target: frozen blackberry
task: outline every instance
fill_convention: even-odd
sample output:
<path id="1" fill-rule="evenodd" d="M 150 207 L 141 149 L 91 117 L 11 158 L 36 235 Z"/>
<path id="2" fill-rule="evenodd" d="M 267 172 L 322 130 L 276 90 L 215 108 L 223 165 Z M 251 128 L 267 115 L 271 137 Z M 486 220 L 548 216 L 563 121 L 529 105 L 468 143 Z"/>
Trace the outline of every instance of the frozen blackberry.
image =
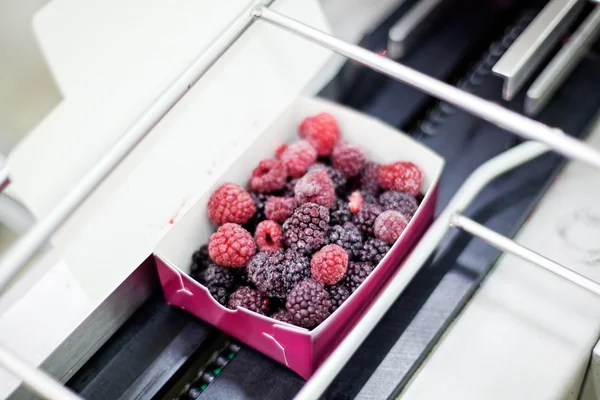
<path id="1" fill-rule="evenodd" d="M 358 213 L 353 215 L 353 222 L 358 229 L 366 235 L 373 235 L 373 226 L 375 221 L 378 216 L 382 211 L 380 207 L 376 204 L 366 203 L 361 207 Z"/>
<path id="2" fill-rule="evenodd" d="M 308 254 L 322 247 L 325 243 L 326 234 L 329 229 L 329 210 L 326 208 L 313 203 L 307 203 L 297 207 L 291 217 L 287 219 L 283 225 L 284 240 L 287 247 L 303 254 Z"/>
<path id="3" fill-rule="evenodd" d="M 291 313 L 295 324 L 302 327 L 310 329 L 316 326 L 322 322 L 330 315 L 331 301 L 328 293 L 321 284 L 311 279 L 307 279 L 295 285 L 288 295 L 286 305 L 286 309 Z"/>
<path id="4" fill-rule="evenodd" d="M 282 196 L 285 197 L 291 197 L 293 198 L 295 194 L 295 186 L 299 179 L 300 178 L 292 178 L 294 179 L 290 179 L 284 187 L 282 191 Z"/>
<path id="5" fill-rule="evenodd" d="M 253 235 L 254 235 L 256 227 L 259 223 L 266 219 L 265 210 L 265 204 L 268 198 L 271 197 L 271 194 L 252 192 L 250 192 L 250 195 L 253 200 L 255 204 L 255 213 L 252 217 L 247 223 L 242 226 Z"/>
<path id="6" fill-rule="evenodd" d="M 285 251 L 283 263 L 283 279 L 286 291 L 287 294 L 297 283 L 310 277 L 310 262 L 309 258 L 293 250 L 289 249 Z"/>
<path id="7" fill-rule="evenodd" d="M 249 287 L 245 286 L 240 288 L 231 294 L 228 303 L 228 308 L 232 309 L 236 309 L 240 307 L 243 307 L 251 311 L 261 314 L 266 315 L 269 307 L 269 300 L 261 295 L 259 292 Z"/>
<path id="8" fill-rule="evenodd" d="M 363 249 L 359 253 L 358 257 L 360 261 L 366 262 L 370 262 L 375 266 L 379 264 L 379 263 L 387 253 L 391 247 L 388 243 L 382 240 L 375 238 L 369 238 L 364 242 Z"/>
<path id="9" fill-rule="evenodd" d="M 294 324 L 294 320 L 291 313 L 285 309 L 281 309 L 273 314 L 271 317 L 279 321 L 290 324 Z"/>
<path id="10" fill-rule="evenodd" d="M 343 282 L 343 284 L 351 291 L 349 292 L 354 292 L 360 285 L 370 274 L 374 270 L 374 266 L 369 262 L 350 262 L 345 276 Z"/>
<path id="11" fill-rule="evenodd" d="M 309 172 L 318 169 L 324 169 L 333 182 L 336 191 L 343 189 L 347 182 L 347 179 L 342 172 L 327 165 L 322 163 L 318 163 L 311 166 L 308 170 Z"/>
<path id="12" fill-rule="evenodd" d="M 327 244 L 336 244 L 345 249 L 352 258 L 357 257 L 363 245 L 362 237 L 361 233 L 355 225 L 349 222 L 347 222 L 342 225 L 337 225 L 332 227 L 328 234 L 327 240 Z"/>
<path id="13" fill-rule="evenodd" d="M 260 252 L 252 257 L 247 266 L 248 281 L 255 285 L 258 291 L 265 296 L 272 297 L 285 298 L 287 294 L 287 290 L 283 279 L 284 257 L 284 250 L 278 250 L 276 251 L 266 251 Z"/>
<path id="14" fill-rule="evenodd" d="M 380 166 L 378 163 L 371 162 L 367 162 L 361 172 L 360 179 L 360 186 L 362 191 L 368 193 L 377 194 L 380 188 L 378 182 L 378 177 Z"/>
<path id="15" fill-rule="evenodd" d="M 222 305 L 227 305 L 228 299 L 234 288 L 235 284 L 235 275 L 232 269 L 221 267 L 215 264 L 210 264 L 199 276 L 199 282 L 205 286 L 213 297 Z"/>
<path id="16" fill-rule="evenodd" d="M 202 245 L 197 251 L 193 253 L 192 258 L 192 263 L 190 269 L 190 274 L 194 279 L 199 280 L 200 275 L 209 265 L 213 263 L 209 255 L 208 249 L 208 245 Z"/>
<path id="17" fill-rule="evenodd" d="M 345 300 L 350 296 L 351 292 L 349 288 L 343 283 L 339 283 L 332 286 L 325 287 L 328 293 L 332 304 L 330 310 L 332 314 L 336 309 L 340 307 Z"/>
<path id="18" fill-rule="evenodd" d="M 364 201 L 364 203 L 370 204 L 374 204 L 379 205 L 376 195 L 367 191 L 361 190 L 360 192 L 363 197 Z"/>
<path id="19" fill-rule="evenodd" d="M 398 211 L 410 219 L 415 213 L 419 205 L 416 198 L 412 195 L 406 192 L 386 191 L 379 196 L 379 203 L 383 211 L 391 210 Z"/>
<path id="20" fill-rule="evenodd" d="M 348 206 L 348 202 L 340 198 L 336 198 L 333 206 L 330 210 L 330 221 L 331 225 L 340 225 L 350 221 L 352 218 L 352 214 Z"/>

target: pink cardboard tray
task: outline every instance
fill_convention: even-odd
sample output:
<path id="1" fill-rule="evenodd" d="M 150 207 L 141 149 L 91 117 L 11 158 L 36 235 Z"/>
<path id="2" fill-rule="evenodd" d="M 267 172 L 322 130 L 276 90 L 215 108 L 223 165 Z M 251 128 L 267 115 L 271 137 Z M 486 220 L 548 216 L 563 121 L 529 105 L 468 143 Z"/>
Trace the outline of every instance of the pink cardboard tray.
<path id="1" fill-rule="evenodd" d="M 158 245 L 154 253 L 166 301 L 189 312 L 288 367 L 307 380 L 357 321 L 393 273 L 403 273 L 399 267 L 402 260 L 425 230 L 433 217 L 438 182 L 443 168 L 443 159 L 430 150 L 392 128 L 374 119 L 344 107 L 314 98 L 299 98 L 247 149 L 197 202 L 175 224 Z M 424 197 L 417 212 L 400 238 L 372 273 L 345 303 L 316 328 L 311 331 L 280 322 L 244 309 L 231 310 L 222 306 L 213 299 L 207 290 L 188 275 L 192 255 L 201 244 L 205 244 L 216 228 L 208 219 L 206 207 L 211 193 L 220 183 L 233 182 L 246 186 L 252 170 L 262 159 L 271 158 L 278 145 L 297 141 L 297 127 L 304 117 L 327 111 L 336 117 L 343 138 L 362 147 L 370 160 L 385 163 L 396 161 L 411 161 L 420 167 L 424 175 L 422 191 Z"/>

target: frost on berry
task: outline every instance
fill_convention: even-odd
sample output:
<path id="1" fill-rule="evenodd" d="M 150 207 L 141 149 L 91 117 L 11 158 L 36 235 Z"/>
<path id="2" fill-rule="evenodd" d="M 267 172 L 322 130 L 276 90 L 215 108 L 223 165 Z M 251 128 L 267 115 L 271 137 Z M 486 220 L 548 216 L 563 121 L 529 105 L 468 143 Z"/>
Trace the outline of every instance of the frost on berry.
<path id="1" fill-rule="evenodd" d="M 313 203 L 318 204 L 329 209 L 333 206 L 335 199 L 335 191 L 333 183 L 326 171 L 322 169 L 307 172 L 296 184 L 295 189 L 295 198 L 298 204 Z"/>
<path id="2" fill-rule="evenodd" d="M 367 193 L 376 194 L 379 190 L 378 176 L 380 167 L 380 164 L 372 162 L 367 162 L 364 167 L 361 173 L 360 178 L 360 186 L 361 190 Z"/>
<path id="3" fill-rule="evenodd" d="M 345 141 L 339 141 L 334 147 L 332 154 L 333 163 L 333 167 L 343 172 L 348 177 L 353 177 L 359 174 L 366 163 L 366 157 L 362 150 L 357 146 Z"/>
<path id="4" fill-rule="evenodd" d="M 255 241 L 259 251 L 276 250 L 283 248 L 283 232 L 281 226 L 275 222 L 270 220 L 265 220 L 258 224 L 255 231 Z"/>
<path id="5" fill-rule="evenodd" d="M 215 190 L 210 197 L 208 203 L 208 211 L 209 217 L 215 224 L 220 225 L 227 223 L 244 224 L 255 214 L 255 205 L 253 200 L 249 193 L 245 191 L 242 187 L 234 183 L 224 183 Z"/>
<path id="6" fill-rule="evenodd" d="M 331 304 L 331 300 L 328 293 L 321 284 L 311 279 L 307 279 L 296 284 L 287 296 L 286 308 L 291 315 L 295 324 L 308 329 L 313 328 L 325 320 L 330 314 Z"/>
<path id="7" fill-rule="evenodd" d="M 340 246 L 335 244 L 331 244 L 323 247 L 323 248 L 314 254 L 311 260 L 311 274 L 313 279 L 318 282 L 327 285 L 332 285 L 340 281 L 343 277 L 346 271 L 349 257 L 347 252 Z"/>
<path id="8" fill-rule="evenodd" d="M 406 192 L 415 196 L 419 194 L 421 189 L 423 177 L 421 171 L 417 166 L 410 162 L 396 162 L 391 164 L 383 165 L 380 168 L 378 176 L 378 181 L 382 189 Z"/>
<path id="9" fill-rule="evenodd" d="M 379 200 L 380 205 L 384 211 L 390 210 L 394 210 L 399 212 L 406 216 L 410 219 L 414 215 L 418 208 L 418 202 L 414 196 L 406 192 L 386 191 L 380 195 Z"/>
<path id="10" fill-rule="evenodd" d="M 305 140 L 302 140 L 289 145 L 281 155 L 281 161 L 286 168 L 289 176 L 293 178 L 299 178 L 307 171 L 310 166 L 316 162 L 317 158 L 317 151 L 311 146 L 309 142 Z"/>
<path id="11" fill-rule="evenodd" d="M 228 307 L 232 309 L 236 309 L 242 307 L 254 312 L 265 315 L 268 312 L 269 300 L 261 295 L 259 292 L 249 287 L 241 287 L 230 295 Z"/>
<path id="12" fill-rule="evenodd" d="M 328 113 L 320 113 L 320 114 L 306 118 L 299 127 L 299 136 L 309 142 L 317 151 L 320 156 L 326 156 L 331 154 L 334 145 L 338 140 L 340 135 L 337 123 L 334 117 Z"/>
<path id="13" fill-rule="evenodd" d="M 209 254 L 211 258 L 216 264 L 226 267 L 244 267 L 250 259 L 255 253 L 256 249 L 254 240 L 249 232 L 237 224 L 227 223 L 220 227 L 211 237 L 209 241 Z"/>
<path id="14" fill-rule="evenodd" d="M 313 203 L 307 203 L 297 207 L 291 217 L 286 220 L 283 225 L 284 237 L 285 245 L 289 248 L 304 254 L 309 254 L 323 246 L 325 244 L 326 234 L 330 228 L 329 223 L 329 212 L 326 208 Z"/>
<path id="15" fill-rule="evenodd" d="M 409 218 L 397 211 L 391 210 L 387 210 L 380 214 L 375 221 L 373 230 L 376 237 L 389 243 L 392 244 L 397 240 L 409 223 Z"/>
<path id="16" fill-rule="evenodd" d="M 285 222 L 286 219 L 290 217 L 297 206 L 297 203 L 295 199 L 290 197 L 281 197 L 273 196 L 268 199 L 265 204 L 264 208 L 266 216 L 269 219 L 281 223 Z"/>
<path id="17" fill-rule="evenodd" d="M 270 193 L 282 189 L 287 182 L 287 175 L 285 167 L 281 161 L 274 159 L 261 160 L 259 164 L 253 171 L 249 184 L 251 190 L 262 193 Z"/>

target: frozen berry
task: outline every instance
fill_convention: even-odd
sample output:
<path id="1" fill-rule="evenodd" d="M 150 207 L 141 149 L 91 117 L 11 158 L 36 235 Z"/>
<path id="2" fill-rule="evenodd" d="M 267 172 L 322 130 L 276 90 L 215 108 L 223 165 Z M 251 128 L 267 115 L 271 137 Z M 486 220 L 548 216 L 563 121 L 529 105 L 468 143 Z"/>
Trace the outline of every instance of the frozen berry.
<path id="1" fill-rule="evenodd" d="M 254 202 L 256 211 L 250 220 L 246 223 L 241 226 L 252 234 L 254 234 L 256 227 L 258 223 L 266 219 L 265 212 L 265 204 L 268 199 L 272 196 L 268 194 L 254 192 L 250 192 L 250 195 Z"/>
<path id="2" fill-rule="evenodd" d="M 293 250 L 289 249 L 285 251 L 283 258 L 283 270 L 282 275 L 286 292 L 289 292 L 297 283 L 310 277 L 310 262 L 309 258 Z"/>
<path id="3" fill-rule="evenodd" d="M 252 217 L 255 212 L 255 205 L 249 193 L 238 185 L 233 183 L 225 183 L 217 188 L 210 197 L 208 203 L 208 208 L 209 218 L 218 225 L 229 223 L 244 224 Z"/>
<path id="4" fill-rule="evenodd" d="M 373 226 L 376 219 L 382 211 L 380 207 L 375 204 L 371 204 L 367 203 L 362 206 L 358 213 L 354 214 L 353 221 L 359 230 L 365 234 L 373 234 Z"/>
<path id="5" fill-rule="evenodd" d="M 333 206 L 335 195 L 335 191 L 333 183 L 331 179 L 325 170 L 319 169 L 307 173 L 296 183 L 295 190 L 295 198 L 298 204 L 313 203 L 329 208 Z"/>
<path id="6" fill-rule="evenodd" d="M 391 247 L 388 243 L 382 240 L 375 238 L 370 238 L 365 241 L 363 245 L 363 249 L 359 253 L 359 260 L 366 262 L 370 262 L 376 266 L 384 257 L 390 249 Z"/>
<path id="7" fill-rule="evenodd" d="M 338 126 L 336 120 L 331 114 L 325 113 L 321 113 L 315 116 L 308 117 L 303 121 L 299 127 L 299 136 L 302 138 L 307 140 L 317 151 L 320 156 L 326 156 L 331 154 L 334 145 L 338 140 L 340 135 Z"/>
<path id="8" fill-rule="evenodd" d="M 365 201 L 363 196 L 362 195 L 359 191 L 354 191 L 349 197 L 349 202 L 348 207 L 350 211 L 350 212 L 355 214 L 359 212 L 363 205 Z"/>
<path id="9" fill-rule="evenodd" d="M 266 193 L 274 192 L 283 188 L 287 182 L 287 175 L 286 170 L 281 161 L 274 159 L 268 159 L 266 160 L 262 160 L 257 167 L 253 170 L 249 185 L 250 189 L 257 192 Z"/>
<path id="10" fill-rule="evenodd" d="M 348 269 L 346 275 L 344 278 L 343 283 L 353 293 L 360 285 L 371 273 L 374 269 L 373 265 L 369 262 L 349 262 Z"/>
<path id="11" fill-rule="evenodd" d="M 379 190 L 378 177 L 380 166 L 378 163 L 371 162 L 367 162 L 364 167 L 361 173 L 360 178 L 360 186 L 362 191 L 367 192 L 372 194 L 376 194 Z"/>
<path id="12" fill-rule="evenodd" d="M 342 225 L 333 226 L 328 233 L 328 237 L 327 244 L 335 244 L 340 246 L 346 250 L 351 257 L 357 257 L 359 252 L 362 248 L 363 242 L 361 233 L 356 226 L 349 222 Z"/>
<path id="13" fill-rule="evenodd" d="M 295 285 L 287 296 L 286 308 L 291 314 L 295 324 L 305 328 L 313 328 L 322 322 L 330 315 L 331 301 L 329 295 L 322 285 L 312 279 L 307 279 Z"/>
<path id="14" fill-rule="evenodd" d="M 289 248 L 297 251 L 303 254 L 309 254 L 323 246 L 325 243 L 326 234 L 329 229 L 329 212 L 326 208 L 313 203 L 307 203 L 297 207 L 291 217 L 286 220 L 283 225 L 284 237 L 285 245 Z"/>
<path id="15" fill-rule="evenodd" d="M 252 257 L 247 266 L 248 281 L 252 283 L 263 296 L 285 298 L 289 289 L 286 288 L 283 275 L 284 269 L 284 250 L 268 251 L 261 252 Z"/>
<path id="16" fill-rule="evenodd" d="M 326 285 L 332 285 L 340 281 L 343 277 L 346 271 L 348 263 L 348 253 L 341 246 L 334 244 L 324 246 L 321 250 L 320 250 L 314 254 L 311 260 L 311 275 L 314 280 Z"/>
<path id="17" fill-rule="evenodd" d="M 412 218 L 418 208 L 418 202 L 414 196 L 408 193 L 404 192 L 390 191 L 386 191 L 380 195 L 379 200 L 380 205 L 384 211 L 390 210 L 394 210 L 399 212 L 408 217 L 408 218 Z"/>
<path id="18" fill-rule="evenodd" d="M 286 145 L 288 144 L 283 143 L 276 148 L 275 153 L 277 159 L 280 159 L 282 154 L 284 153 L 288 146 Z"/>
<path id="19" fill-rule="evenodd" d="M 339 225 L 344 223 L 350 221 L 352 217 L 352 213 L 350 211 L 348 206 L 348 202 L 337 197 L 334 203 L 330 210 L 330 219 L 331 225 Z"/>
<path id="20" fill-rule="evenodd" d="M 347 183 L 347 179 L 342 172 L 322 163 L 318 163 L 311 166 L 308 171 L 313 171 L 318 169 L 322 169 L 326 171 L 328 175 L 331 179 L 334 185 L 335 190 L 342 190 Z"/>
<path id="21" fill-rule="evenodd" d="M 342 283 L 337 284 L 332 286 L 326 287 L 326 289 L 330 297 L 331 303 L 332 303 L 330 311 L 333 313 L 336 309 L 340 307 L 345 300 L 347 300 L 351 293 L 347 286 Z"/>
<path id="22" fill-rule="evenodd" d="M 223 305 L 227 305 L 228 299 L 234 288 L 235 282 L 235 278 L 233 270 L 219 266 L 211 263 L 198 277 L 198 281 L 208 289 L 213 298 Z"/>
<path id="23" fill-rule="evenodd" d="M 250 233 L 239 225 L 230 223 L 226 223 L 220 227 L 210 238 L 209 243 L 209 252 L 210 256 L 215 263 L 221 266 L 232 267 L 242 267 L 246 265 L 250 258 L 254 255 L 256 250 L 254 241 Z"/>
<path id="24" fill-rule="evenodd" d="M 283 246 L 283 232 L 281 226 L 275 222 L 270 220 L 265 220 L 258 224 L 255 231 L 254 238 L 259 251 L 274 250 L 280 250 Z"/>
<path id="25" fill-rule="evenodd" d="M 392 164 L 382 165 L 380 168 L 378 176 L 378 182 L 383 189 L 388 190 L 401 191 L 409 193 L 415 196 L 419 194 L 423 179 L 421 170 L 417 166 L 410 162 L 397 162 Z"/>
<path id="26" fill-rule="evenodd" d="M 381 213 L 376 220 L 373 228 L 374 236 L 391 244 L 393 244 L 398 239 L 408 224 L 410 219 L 398 211 L 388 210 Z"/>
<path id="27" fill-rule="evenodd" d="M 295 199 L 290 197 L 280 197 L 274 196 L 269 198 L 265 204 L 265 211 L 266 217 L 272 220 L 277 222 L 282 223 L 291 216 L 294 210 L 297 206 L 297 203 Z"/>
<path id="28" fill-rule="evenodd" d="M 302 140 L 288 146 L 286 150 L 281 155 L 281 162 L 283 163 L 287 170 L 288 175 L 293 178 L 301 177 L 316 160 L 317 158 L 317 152 L 306 140 Z"/>
<path id="29" fill-rule="evenodd" d="M 333 161 L 333 167 L 343 172 L 348 177 L 352 177 L 358 175 L 364 166 L 366 161 L 365 153 L 357 146 L 345 141 L 339 141 L 334 147 L 332 155 Z"/>
<path id="30" fill-rule="evenodd" d="M 276 320 L 286 323 L 290 324 L 294 324 L 294 320 L 292 314 L 288 311 L 284 309 L 282 309 L 273 314 L 271 317 Z"/>
<path id="31" fill-rule="evenodd" d="M 235 309 L 242 307 L 254 312 L 265 315 L 268 310 L 269 302 L 267 298 L 262 296 L 259 292 L 249 287 L 245 286 L 240 288 L 231 294 L 229 299 L 228 306 L 231 309 Z"/>
<path id="32" fill-rule="evenodd" d="M 210 258 L 207 245 L 202 245 L 197 251 L 193 253 L 192 258 L 192 264 L 190 268 L 190 274 L 194 279 L 198 280 L 199 275 L 211 264 L 213 263 Z"/>
<path id="33" fill-rule="evenodd" d="M 301 178 L 291 178 L 286 184 L 282 191 L 282 196 L 287 197 L 294 197 L 294 192 L 295 186 L 298 181 Z"/>

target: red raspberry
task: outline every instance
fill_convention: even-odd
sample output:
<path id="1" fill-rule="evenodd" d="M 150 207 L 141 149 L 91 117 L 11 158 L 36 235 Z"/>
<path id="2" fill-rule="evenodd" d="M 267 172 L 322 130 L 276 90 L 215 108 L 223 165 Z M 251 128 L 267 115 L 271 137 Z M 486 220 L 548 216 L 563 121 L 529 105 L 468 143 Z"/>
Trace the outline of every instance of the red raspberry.
<path id="1" fill-rule="evenodd" d="M 297 206 L 297 202 L 294 198 L 271 196 L 265 204 L 265 214 L 268 219 L 281 223 L 285 222 L 286 219 L 290 217 Z"/>
<path id="2" fill-rule="evenodd" d="M 334 145 L 339 139 L 339 129 L 336 120 L 331 114 L 325 113 L 321 113 L 315 116 L 308 117 L 303 121 L 299 127 L 299 136 L 302 138 L 307 140 L 317 151 L 320 156 L 326 156 L 331 154 Z"/>
<path id="3" fill-rule="evenodd" d="M 276 148 L 275 153 L 277 159 L 281 159 L 281 156 L 285 151 L 288 147 L 288 145 L 284 143 L 280 145 Z"/>
<path id="4" fill-rule="evenodd" d="M 288 146 L 286 150 L 281 155 L 281 160 L 287 170 L 289 176 L 293 178 L 301 177 L 311 165 L 315 163 L 317 158 L 317 152 L 306 140 L 302 140 Z"/>
<path id="5" fill-rule="evenodd" d="M 216 264 L 226 267 L 244 267 L 250 259 L 255 253 L 255 243 L 250 233 L 239 225 L 231 223 L 226 223 L 220 227 L 215 233 L 211 235 L 209 242 L 209 254 L 211 258 Z"/>
<path id="6" fill-rule="evenodd" d="M 388 190 L 401 191 L 409 193 L 415 196 L 419 194 L 423 179 L 421 170 L 417 166 L 410 162 L 397 162 L 392 164 L 382 165 L 380 168 L 378 176 L 379 183 L 382 188 Z"/>
<path id="7" fill-rule="evenodd" d="M 327 171 L 323 169 L 318 169 L 306 173 L 296 184 L 294 190 L 295 194 L 295 198 L 298 204 L 314 203 L 330 209 L 333 205 L 335 200 L 335 190 L 333 182 L 327 173 Z"/>
<path id="8" fill-rule="evenodd" d="M 311 260 L 311 274 L 313 279 L 318 282 L 327 285 L 333 285 L 341 280 L 346 272 L 348 263 L 348 253 L 339 245 L 332 244 L 323 247 L 323 248 L 314 254 Z"/>
<path id="9" fill-rule="evenodd" d="M 255 241 L 259 251 L 265 251 L 270 250 L 274 251 L 283 248 L 283 232 L 281 226 L 275 222 L 270 220 L 264 220 L 257 225 L 255 232 Z"/>
<path id="10" fill-rule="evenodd" d="M 262 160 L 252 173 L 249 185 L 251 190 L 262 193 L 267 193 L 276 191 L 283 188 L 287 182 L 287 175 L 285 167 L 279 160 L 273 159 L 269 159 L 265 160 Z"/>
<path id="11" fill-rule="evenodd" d="M 366 162 L 366 157 L 362 150 L 357 146 L 345 141 L 339 141 L 334 147 L 332 155 L 333 161 L 333 167 L 343 172 L 348 177 L 352 177 L 357 175 L 360 173 Z"/>
<path id="12" fill-rule="evenodd" d="M 409 219 L 400 212 L 392 210 L 388 210 L 381 213 L 375 221 L 373 229 L 375 237 L 391 244 L 395 243 L 395 242 L 405 229 L 409 222 Z"/>
<path id="13" fill-rule="evenodd" d="M 348 207 L 351 212 L 355 214 L 359 212 L 362 207 L 364 203 L 364 199 L 362 195 L 359 191 L 354 191 L 349 197 L 349 202 Z"/>
<path id="14" fill-rule="evenodd" d="M 255 214 L 255 205 L 250 194 L 237 184 L 233 183 L 225 183 L 217 188 L 210 197 L 208 203 L 208 213 L 211 220 L 218 225 L 226 223 L 244 224 Z"/>

